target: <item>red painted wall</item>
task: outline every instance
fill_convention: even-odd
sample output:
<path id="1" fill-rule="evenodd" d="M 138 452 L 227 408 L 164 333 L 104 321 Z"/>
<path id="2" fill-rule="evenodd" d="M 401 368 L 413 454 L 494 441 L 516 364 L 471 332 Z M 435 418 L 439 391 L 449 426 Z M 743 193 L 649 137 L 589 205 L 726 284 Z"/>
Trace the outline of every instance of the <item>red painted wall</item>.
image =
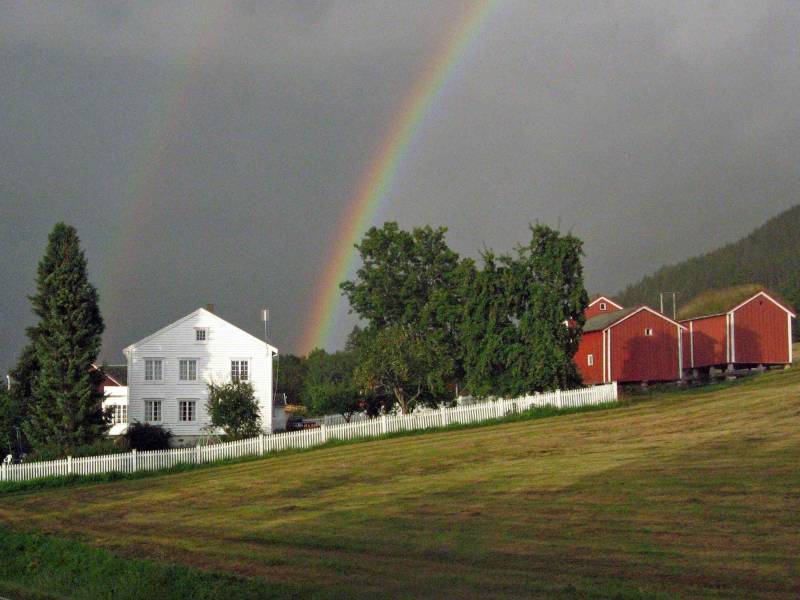
<path id="1" fill-rule="evenodd" d="M 735 364 L 784 364 L 789 362 L 789 331 L 786 311 L 779 307 L 763 296 L 758 296 L 734 312 L 734 330 Z"/>
<path id="2" fill-rule="evenodd" d="M 691 320 L 694 360 L 694 367 L 698 368 L 714 366 L 724 366 L 727 361 L 726 318 L 725 314 L 707 317 L 702 317 Z M 690 350 L 689 343 L 684 343 L 684 368 L 691 369 Z M 682 321 L 683 326 L 689 327 L 689 321 Z"/>
<path id="3" fill-rule="evenodd" d="M 601 300 L 596 302 L 591 306 L 587 307 L 584 313 L 586 319 L 588 319 L 601 314 L 605 314 L 621 309 L 606 300 Z M 604 302 L 606 303 L 606 310 L 600 310 L 600 304 Z"/>
<path id="4" fill-rule="evenodd" d="M 574 358 L 575 363 L 581 375 L 584 384 L 590 385 L 602 383 L 603 379 L 602 330 L 583 334 L 579 346 L 578 350 Z M 592 354 L 594 358 L 594 366 L 588 366 L 588 354 Z"/>
<path id="5" fill-rule="evenodd" d="M 612 380 L 623 382 L 656 381 L 674 381 L 680 378 L 680 364 L 678 334 L 677 326 L 661 317 L 647 311 L 641 311 L 611 328 L 611 364 Z M 645 336 L 645 328 L 653 328 L 653 336 Z"/>

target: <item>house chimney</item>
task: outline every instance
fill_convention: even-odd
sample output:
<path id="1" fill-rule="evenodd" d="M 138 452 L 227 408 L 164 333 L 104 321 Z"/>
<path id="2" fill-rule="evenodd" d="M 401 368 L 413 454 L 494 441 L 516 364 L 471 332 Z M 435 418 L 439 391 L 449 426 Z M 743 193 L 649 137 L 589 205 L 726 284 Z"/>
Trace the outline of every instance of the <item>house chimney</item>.
<path id="1" fill-rule="evenodd" d="M 208 303 L 210 304 L 206 304 L 205 308 L 208 312 L 213 313 L 215 312 L 215 305 L 212 303 Z"/>

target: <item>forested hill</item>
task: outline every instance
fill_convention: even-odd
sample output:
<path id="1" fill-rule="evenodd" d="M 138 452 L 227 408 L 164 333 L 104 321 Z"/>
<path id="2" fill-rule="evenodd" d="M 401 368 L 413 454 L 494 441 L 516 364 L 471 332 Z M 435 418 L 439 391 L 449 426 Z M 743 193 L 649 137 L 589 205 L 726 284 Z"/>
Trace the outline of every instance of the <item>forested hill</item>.
<path id="1" fill-rule="evenodd" d="M 722 247 L 707 254 L 691 258 L 678 264 L 664 267 L 618 294 L 617 299 L 625 306 L 641 303 L 658 306 L 660 291 L 679 291 L 679 305 L 687 302 L 700 293 L 709 290 L 751 283 L 760 284 L 777 292 L 795 307 L 800 307 L 800 204 L 771 219 L 741 240 Z"/>

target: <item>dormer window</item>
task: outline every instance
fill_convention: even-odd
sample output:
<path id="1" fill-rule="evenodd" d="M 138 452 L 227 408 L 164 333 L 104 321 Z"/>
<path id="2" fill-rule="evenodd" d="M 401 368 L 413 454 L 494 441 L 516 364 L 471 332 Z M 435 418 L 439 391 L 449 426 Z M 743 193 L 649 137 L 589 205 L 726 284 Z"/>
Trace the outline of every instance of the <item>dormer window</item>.
<path id="1" fill-rule="evenodd" d="M 208 339 L 208 330 L 205 328 L 195 328 L 195 341 L 199 343 L 206 343 Z"/>
<path id="2" fill-rule="evenodd" d="M 601 302 L 599 306 L 599 308 L 602 312 L 603 311 L 607 310 L 607 305 L 605 302 Z"/>

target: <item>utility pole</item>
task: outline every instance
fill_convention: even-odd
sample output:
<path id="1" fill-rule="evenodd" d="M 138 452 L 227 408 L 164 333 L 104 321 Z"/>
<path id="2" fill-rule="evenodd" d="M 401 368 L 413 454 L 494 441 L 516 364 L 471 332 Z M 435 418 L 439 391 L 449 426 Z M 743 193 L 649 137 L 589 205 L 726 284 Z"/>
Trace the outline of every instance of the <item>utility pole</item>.
<path id="1" fill-rule="evenodd" d="M 264 325 L 264 337 L 266 357 L 266 362 L 265 366 L 266 370 L 266 375 L 265 384 L 267 389 L 268 407 L 269 414 L 268 417 L 268 425 L 269 433 L 273 434 L 273 405 L 272 382 L 270 377 L 272 356 L 267 339 L 267 325 L 270 315 L 269 309 L 265 307 L 261 311 L 261 319 Z"/>
<path id="2" fill-rule="evenodd" d="M 672 296 L 673 320 L 675 320 L 677 311 L 676 308 L 676 300 L 677 292 L 673 291 L 668 291 L 659 293 L 660 301 L 660 313 L 664 315 L 664 294 L 671 294 Z"/>

